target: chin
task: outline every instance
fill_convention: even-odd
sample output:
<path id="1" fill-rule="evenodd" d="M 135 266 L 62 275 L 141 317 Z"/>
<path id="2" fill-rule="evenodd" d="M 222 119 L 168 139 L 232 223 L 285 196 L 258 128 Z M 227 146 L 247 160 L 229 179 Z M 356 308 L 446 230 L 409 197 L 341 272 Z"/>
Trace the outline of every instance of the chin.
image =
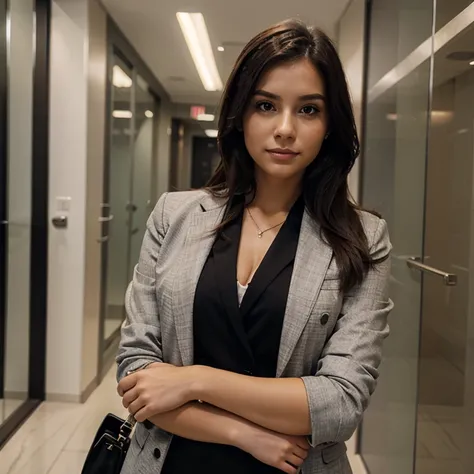
<path id="1" fill-rule="evenodd" d="M 273 163 L 260 168 L 262 173 L 267 177 L 280 180 L 294 179 L 295 177 L 303 175 L 304 171 L 297 167 L 293 164 L 288 163 L 284 164 L 277 164 Z"/>

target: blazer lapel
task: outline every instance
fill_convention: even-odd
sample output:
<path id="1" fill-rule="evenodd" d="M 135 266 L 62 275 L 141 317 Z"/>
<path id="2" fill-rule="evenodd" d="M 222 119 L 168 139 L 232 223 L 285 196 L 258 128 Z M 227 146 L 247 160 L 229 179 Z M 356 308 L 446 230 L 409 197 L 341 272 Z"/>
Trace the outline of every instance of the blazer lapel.
<path id="1" fill-rule="evenodd" d="M 191 216 L 188 230 L 184 245 L 181 259 L 175 274 L 175 279 L 173 289 L 173 299 L 172 303 L 178 344 L 184 366 L 193 364 L 194 347 L 193 340 L 193 308 L 195 292 L 198 280 L 215 239 L 214 229 L 222 220 L 226 207 L 221 203 L 216 205 L 216 200 L 209 195 Z"/>
<path id="2" fill-rule="evenodd" d="M 321 239 L 319 227 L 305 210 L 303 218 L 298 244 L 283 325 L 277 369 L 277 377 L 281 377 L 285 369 L 310 315 L 318 297 L 323 282 L 332 258 L 332 249 Z"/>

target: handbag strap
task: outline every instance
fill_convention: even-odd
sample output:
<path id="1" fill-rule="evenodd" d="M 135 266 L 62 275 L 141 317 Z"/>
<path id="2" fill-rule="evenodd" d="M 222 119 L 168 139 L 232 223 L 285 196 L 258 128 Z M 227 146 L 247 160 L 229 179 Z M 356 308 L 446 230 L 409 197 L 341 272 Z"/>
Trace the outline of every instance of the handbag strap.
<path id="1" fill-rule="evenodd" d="M 130 439 L 131 434 L 136 423 L 134 416 L 130 414 L 121 426 L 120 428 L 119 435 L 119 439 L 120 441 L 124 441 Z"/>

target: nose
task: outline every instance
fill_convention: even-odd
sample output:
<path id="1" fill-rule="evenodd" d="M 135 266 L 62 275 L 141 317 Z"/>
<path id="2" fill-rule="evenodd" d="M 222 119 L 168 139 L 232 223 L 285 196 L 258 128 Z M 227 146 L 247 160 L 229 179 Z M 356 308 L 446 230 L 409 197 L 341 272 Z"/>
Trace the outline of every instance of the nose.
<path id="1" fill-rule="evenodd" d="M 278 115 L 275 129 L 274 134 L 275 138 L 286 139 L 291 139 L 295 138 L 296 133 L 294 119 L 293 114 L 289 111 L 284 111 Z"/>

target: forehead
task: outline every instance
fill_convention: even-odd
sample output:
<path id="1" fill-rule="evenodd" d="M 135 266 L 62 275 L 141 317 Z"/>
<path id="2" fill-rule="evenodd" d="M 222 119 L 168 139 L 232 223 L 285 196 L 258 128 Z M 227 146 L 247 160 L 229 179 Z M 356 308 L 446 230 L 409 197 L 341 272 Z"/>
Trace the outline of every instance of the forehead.
<path id="1" fill-rule="evenodd" d="M 262 89 L 280 96 L 297 96 L 315 94 L 315 93 L 324 94 L 324 81 L 320 73 L 308 59 L 304 58 L 296 61 L 279 64 L 270 69 L 263 74 L 258 81 L 256 89 Z"/>

